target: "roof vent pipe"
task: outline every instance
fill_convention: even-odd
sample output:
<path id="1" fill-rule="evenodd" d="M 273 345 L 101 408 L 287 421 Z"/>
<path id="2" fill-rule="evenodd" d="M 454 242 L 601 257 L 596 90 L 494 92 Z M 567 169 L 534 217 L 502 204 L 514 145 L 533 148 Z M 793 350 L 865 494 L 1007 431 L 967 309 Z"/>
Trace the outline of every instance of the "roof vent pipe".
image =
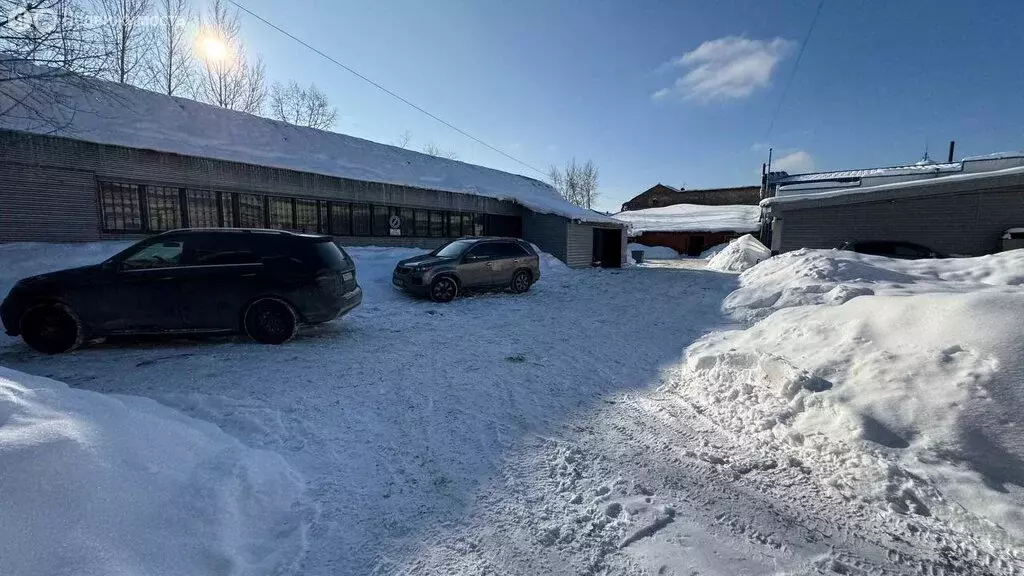
<path id="1" fill-rule="evenodd" d="M 948 158 L 947 161 L 948 163 L 952 163 L 954 160 L 955 140 L 951 140 L 949 144 Z"/>

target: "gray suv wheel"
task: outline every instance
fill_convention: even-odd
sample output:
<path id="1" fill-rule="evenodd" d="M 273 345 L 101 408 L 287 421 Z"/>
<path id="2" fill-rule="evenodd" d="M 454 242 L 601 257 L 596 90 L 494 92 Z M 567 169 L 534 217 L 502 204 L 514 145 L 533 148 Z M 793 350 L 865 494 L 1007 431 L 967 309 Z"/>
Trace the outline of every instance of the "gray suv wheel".
<path id="1" fill-rule="evenodd" d="M 455 298 L 458 292 L 458 285 L 452 278 L 446 276 L 435 279 L 431 284 L 430 293 L 431 300 L 441 303 L 450 302 Z"/>

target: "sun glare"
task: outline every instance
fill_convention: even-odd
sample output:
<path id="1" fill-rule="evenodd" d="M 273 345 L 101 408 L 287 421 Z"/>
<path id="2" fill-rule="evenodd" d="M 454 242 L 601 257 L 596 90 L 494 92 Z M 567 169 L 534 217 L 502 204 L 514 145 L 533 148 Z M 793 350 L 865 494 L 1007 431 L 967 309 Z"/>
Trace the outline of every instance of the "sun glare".
<path id="1" fill-rule="evenodd" d="M 205 60 L 217 62 L 228 60 L 230 55 L 230 51 L 226 43 L 215 34 L 206 33 L 200 35 L 197 39 L 197 46 L 198 52 Z"/>

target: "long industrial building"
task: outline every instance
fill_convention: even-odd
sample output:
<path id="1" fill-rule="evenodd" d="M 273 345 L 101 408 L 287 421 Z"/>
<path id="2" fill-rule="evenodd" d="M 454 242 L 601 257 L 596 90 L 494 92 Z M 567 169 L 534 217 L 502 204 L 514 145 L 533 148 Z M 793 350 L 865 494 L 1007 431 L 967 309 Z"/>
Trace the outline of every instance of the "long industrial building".
<path id="1" fill-rule="evenodd" d="M 297 126 L 132 87 L 96 81 L 87 87 L 64 85 L 41 91 L 23 104 L 0 102 L 0 154 L 0 241 L 78 242 L 138 237 L 181 227 L 260 227 L 332 234 L 340 244 L 434 247 L 452 238 L 470 235 L 494 235 L 522 237 L 573 266 L 620 266 L 625 259 L 625 224 L 566 202 L 548 184 L 526 177 L 339 134 Z"/>

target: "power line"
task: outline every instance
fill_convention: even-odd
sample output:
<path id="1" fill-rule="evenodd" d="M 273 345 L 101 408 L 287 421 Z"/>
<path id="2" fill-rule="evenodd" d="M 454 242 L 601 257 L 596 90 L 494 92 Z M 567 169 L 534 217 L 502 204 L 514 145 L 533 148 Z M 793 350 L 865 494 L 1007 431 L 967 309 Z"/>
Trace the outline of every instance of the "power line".
<path id="1" fill-rule="evenodd" d="M 408 100 L 357 71 L 344 64 L 289 32 L 257 14 L 240 4 L 235 0 L 226 0 L 239 9 L 277 31 L 343 69 L 407 105 L 464 136 L 513 161 L 546 177 L 545 172 L 489 144 Z"/>
<path id="2" fill-rule="evenodd" d="M 801 60 L 816 23 L 823 7 L 824 0 L 819 0 L 817 7 L 806 35 L 804 38 L 799 51 L 791 74 L 785 86 L 778 105 L 770 120 L 764 139 L 767 141 L 773 129 L 778 116 L 781 111 L 791 85 L 796 75 Z"/>

